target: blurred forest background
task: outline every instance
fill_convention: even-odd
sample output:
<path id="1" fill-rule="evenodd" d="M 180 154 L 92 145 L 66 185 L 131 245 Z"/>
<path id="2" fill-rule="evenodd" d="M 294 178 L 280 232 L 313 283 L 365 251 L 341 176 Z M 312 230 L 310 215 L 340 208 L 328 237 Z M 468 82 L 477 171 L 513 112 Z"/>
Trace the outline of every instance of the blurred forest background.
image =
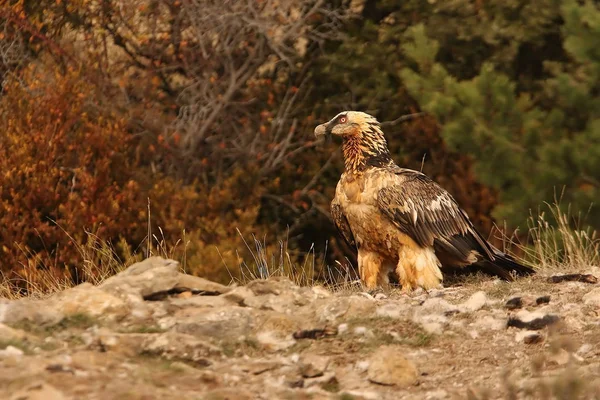
<path id="1" fill-rule="evenodd" d="M 337 236 L 327 213 L 342 166 L 338 143 L 324 144 L 313 142 L 313 127 L 347 108 L 367 111 L 383 122 L 392 153 L 399 164 L 426 172 L 452 193 L 482 231 L 488 233 L 496 223 L 527 238 L 527 217 L 562 194 L 561 204 L 586 214 L 588 224 L 600 229 L 600 210 L 590 206 L 600 195 L 600 5 L 587 0 L 0 0 L 0 272 L 17 287 L 44 286 L 40 271 L 74 282 L 86 280 L 148 251 L 149 208 L 153 250 L 181 260 L 189 272 L 227 282 L 245 266 L 252 269 L 256 258 L 290 267 L 314 262 L 314 276 L 323 277 L 328 266 L 353 256 L 351 250 Z M 421 113 L 417 117 L 394 123 L 398 116 Z"/>

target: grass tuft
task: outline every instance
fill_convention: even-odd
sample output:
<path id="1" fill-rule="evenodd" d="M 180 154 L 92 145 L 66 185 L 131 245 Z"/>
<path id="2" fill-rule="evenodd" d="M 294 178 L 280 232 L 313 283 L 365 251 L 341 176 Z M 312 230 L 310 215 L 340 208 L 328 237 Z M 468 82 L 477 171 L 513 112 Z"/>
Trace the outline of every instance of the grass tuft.
<path id="1" fill-rule="evenodd" d="M 569 271 L 584 269 L 594 266 L 598 266 L 600 262 L 600 239 L 594 229 L 585 226 L 585 219 L 580 215 L 573 215 L 569 206 L 566 212 L 561 209 L 560 204 L 547 205 L 550 211 L 549 216 L 544 212 L 540 212 L 537 216 L 530 216 L 529 237 L 528 241 L 531 245 L 523 247 L 527 259 L 541 270 L 550 272 L 570 270 Z"/>

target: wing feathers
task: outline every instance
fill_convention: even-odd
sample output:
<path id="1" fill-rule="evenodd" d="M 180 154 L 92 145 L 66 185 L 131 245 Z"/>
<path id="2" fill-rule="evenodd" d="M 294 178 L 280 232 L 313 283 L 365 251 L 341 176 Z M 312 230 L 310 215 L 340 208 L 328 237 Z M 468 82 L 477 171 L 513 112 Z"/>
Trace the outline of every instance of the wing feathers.
<path id="1" fill-rule="evenodd" d="M 339 204 L 334 200 L 331 204 L 331 208 L 330 210 L 332 219 L 337 229 L 342 236 L 349 245 L 355 247 L 355 242 L 354 237 L 348 221 L 341 208 Z"/>
<path id="2" fill-rule="evenodd" d="M 377 198 L 379 209 L 401 230 L 412 238 L 419 245 L 425 247 L 438 247 L 447 252 L 453 253 L 454 258 L 462 258 L 465 262 L 472 257 L 472 251 L 477 250 L 493 260 L 494 254 L 492 249 L 485 239 L 480 236 L 466 215 L 460 208 L 450 194 L 422 173 L 397 167 L 393 172 L 393 176 L 387 187 L 382 188 L 379 192 Z"/>

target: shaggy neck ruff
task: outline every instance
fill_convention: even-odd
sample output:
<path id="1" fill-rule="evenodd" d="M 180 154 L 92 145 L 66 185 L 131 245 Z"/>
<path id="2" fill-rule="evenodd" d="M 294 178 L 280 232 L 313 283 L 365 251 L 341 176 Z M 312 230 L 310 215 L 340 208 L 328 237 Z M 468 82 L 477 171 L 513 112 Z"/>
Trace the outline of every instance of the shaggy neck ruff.
<path id="1" fill-rule="evenodd" d="M 342 150 L 344 158 L 345 171 L 352 173 L 360 173 L 371 167 L 382 167 L 392 165 L 393 161 L 389 152 L 386 141 L 379 125 L 375 123 L 368 123 L 358 134 L 345 136 L 343 140 Z"/>

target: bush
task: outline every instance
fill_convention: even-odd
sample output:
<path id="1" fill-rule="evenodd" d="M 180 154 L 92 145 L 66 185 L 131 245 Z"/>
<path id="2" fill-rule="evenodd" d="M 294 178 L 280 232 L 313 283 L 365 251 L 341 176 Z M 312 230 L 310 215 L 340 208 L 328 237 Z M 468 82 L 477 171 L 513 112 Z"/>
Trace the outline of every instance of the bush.
<path id="1" fill-rule="evenodd" d="M 0 170 L 3 174 L 0 186 L 0 244 L 0 270 L 9 276 L 21 276 L 28 270 L 55 268 L 58 274 L 66 274 L 76 280 L 81 263 L 76 246 L 86 241 L 86 230 L 116 243 L 122 235 L 133 241 L 144 239 L 144 215 L 130 210 L 143 210 L 146 200 L 134 175 L 136 166 L 134 154 L 135 146 L 126 128 L 127 121 L 107 113 L 94 97 L 94 87 L 89 84 L 75 71 L 70 70 L 64 74 L 50 74 L 31 66 L 23 75 L 23 80 L 9 82 L 0 101 Z"/>

